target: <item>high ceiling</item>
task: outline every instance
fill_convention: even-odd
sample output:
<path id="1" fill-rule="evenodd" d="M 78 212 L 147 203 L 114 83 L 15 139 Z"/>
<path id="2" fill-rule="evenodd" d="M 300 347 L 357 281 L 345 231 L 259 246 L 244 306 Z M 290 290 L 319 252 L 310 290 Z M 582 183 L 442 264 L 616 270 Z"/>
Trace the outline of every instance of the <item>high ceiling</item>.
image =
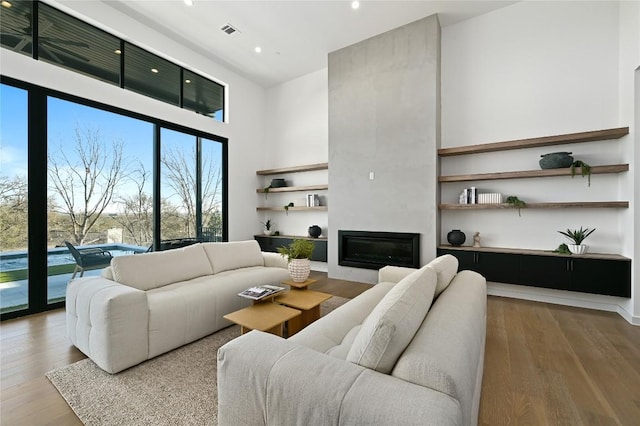
<path id="1" fill-rule="evenodd" d="M 353 10 L 350 1 L 236 1 L 193 0 L 193 6 L 187 6 L 183 0 L 156 1 L 150 0 L 100 0 L 145 25 L 163 33 L 199 53 L 211 58 L 266 88 L 326 67 L 328 53 L 384 32 L 433 14 L 439 14 L 441 25 L 445 26 L 513 4 L 513 1 L 361 1 L 359 9 Z M 228 36 L 220 28 L 229 23 L 238 30 L 234 35 Z M 259 54 L 254 51 L 255 46 L 260 46 L 263 51 Z M 72 9 L 74 1 L 64 2 Z"/>

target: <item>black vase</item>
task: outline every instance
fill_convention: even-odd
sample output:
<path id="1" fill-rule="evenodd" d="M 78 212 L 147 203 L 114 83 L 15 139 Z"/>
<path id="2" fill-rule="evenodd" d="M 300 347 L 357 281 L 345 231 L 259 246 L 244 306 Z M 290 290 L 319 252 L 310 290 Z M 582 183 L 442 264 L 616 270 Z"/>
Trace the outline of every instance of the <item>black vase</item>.
<path id="1" fill-rule="evenodd" d="M 316 225 L 313 225 L 308 228 L 309 237 L 310 236 L 314 238 L 318 238 L 321 235 L 322 231 L 320 227 Z"/>
<path id="2" fill-rule="evenodd" d="M 466 239 L 466 235 L 461 231 L 456 229 L 454 229 L 447 234 L 447 239 L 449 243 L 453 246 L 460 246 L 464 243 Z"/>

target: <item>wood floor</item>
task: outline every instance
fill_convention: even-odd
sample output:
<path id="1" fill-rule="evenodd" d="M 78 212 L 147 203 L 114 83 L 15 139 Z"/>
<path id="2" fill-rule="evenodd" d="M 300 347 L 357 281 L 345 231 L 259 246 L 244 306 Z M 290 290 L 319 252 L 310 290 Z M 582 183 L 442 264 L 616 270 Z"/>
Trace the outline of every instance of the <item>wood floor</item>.
<path id="1" fill-rule="evenodd" d="M 485 425 L 640 425 L 640 327 L 631 326 L 615 313 L 604 312 L 489 296 L 485 364 L 479 423 Z M 44 375 L 48 371 L 83 359 L 84 355 L 71 346 L 66 336 L 64 310 L 50 312 L 3 322 L 0 326 L 1 425 L 77 425 L 81 424 L 63 399 Z M 327 279 L 326 274 L 313 273 L 312 277 L 320 280 L 311 288 L 351 299 L 370 287 L 366 284 Z"/>

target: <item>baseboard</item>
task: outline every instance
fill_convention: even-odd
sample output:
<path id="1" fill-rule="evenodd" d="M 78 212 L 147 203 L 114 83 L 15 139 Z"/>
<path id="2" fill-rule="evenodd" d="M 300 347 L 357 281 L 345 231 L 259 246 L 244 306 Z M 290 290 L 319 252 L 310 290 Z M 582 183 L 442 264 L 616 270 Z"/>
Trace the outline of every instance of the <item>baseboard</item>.
<path id="1" fill-rule="evenodd" d="M 590 294 L 540 288 L 492 282 L 487 282 L 487 292 L 489 295 L 541 302 L 575 307 L 606 311 L 618 313 L 622 317 L 631 324 L 640 326 L 640 317 L 633 315 L 627 311 L 620 305 L 618 297 L 610 296 L 599 296 Z"/>

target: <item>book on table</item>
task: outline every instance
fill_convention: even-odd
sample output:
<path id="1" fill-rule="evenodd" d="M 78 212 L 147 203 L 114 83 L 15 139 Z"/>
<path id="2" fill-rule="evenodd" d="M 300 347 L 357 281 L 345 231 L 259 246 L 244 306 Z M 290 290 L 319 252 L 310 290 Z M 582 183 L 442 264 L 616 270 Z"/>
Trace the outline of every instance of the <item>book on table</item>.
<path id="1" fill-rule="evenodd" d="M 268 297 L 285 290 L 287 288 L 273 285 L 264 285 L 258 286 L 251 287 L 237 294 L 240 296 L 254 300 L 260 300 L 266 297 Z"/>

